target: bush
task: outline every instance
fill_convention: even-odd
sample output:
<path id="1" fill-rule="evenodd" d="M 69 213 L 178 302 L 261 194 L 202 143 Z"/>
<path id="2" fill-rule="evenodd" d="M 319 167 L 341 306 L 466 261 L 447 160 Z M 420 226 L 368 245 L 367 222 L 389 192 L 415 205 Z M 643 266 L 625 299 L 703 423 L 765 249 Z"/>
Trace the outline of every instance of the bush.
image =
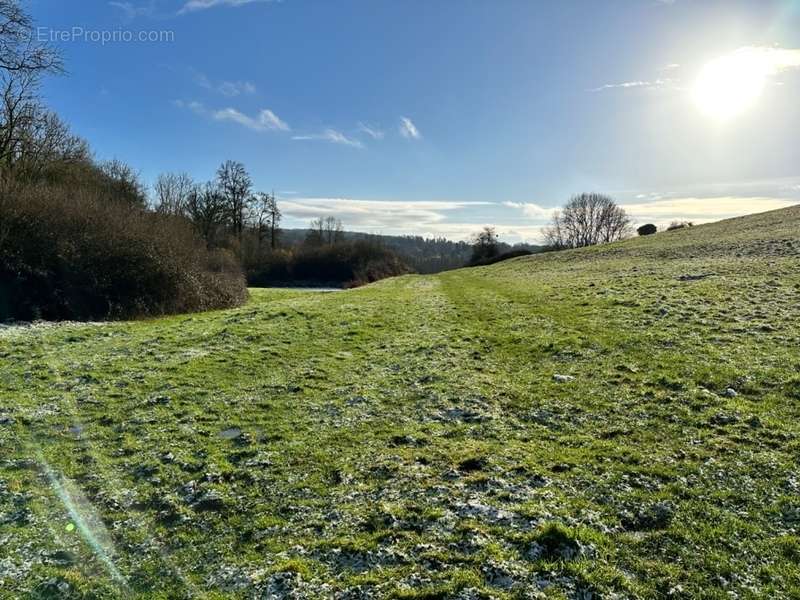
<path id="1" fill-rule="evenodd" d="M 637 228 L 637 234 L 640 236 L 652 235 L 658 232 L 657 226 L 653 224 L 646 224 Z"/>
<path id="2" fill-rule="evenodd" d="M 670 231 L 676 230 L 693 227 L 693 223 L 689 221 L 674 221 L 667 227 L 666 231 Z"/>
<path id="3" fill-rule="evenodd" d="M 236 259 L 225 250 L 209 251 L 190 223 L 181 218 L 155 214 L 129 202 L 108 197 L 105 192 L 91 187 L 40 185 L 14 191 L 0 190 L 0 319 L 101 319 L 138 317 L 228 307 L 240 304 L 248 297 L 244 280 Z"/>
<path id="4" fill-rule="evenodd" d="M 510 251 L 488 258 L 476 262 L 472 262 L 467 266 L 486 266 L 514 258 L 532 255 L 532 251 L 525 249 L 519 249 Z"/>
<path id="5" fill-rule="evenodd" d="M 390 277 L 410 272 L 409 268 L 392 250 L 377 244 L 366 241 L 353 241 L 321 246 L 304 246 L 292 251 L 281 251 L 270 254 L 259 265 L 252 268 L 248 274 L 249 284 L 256 286 L 283 285 L 306 285 L 355 287 Z"/>

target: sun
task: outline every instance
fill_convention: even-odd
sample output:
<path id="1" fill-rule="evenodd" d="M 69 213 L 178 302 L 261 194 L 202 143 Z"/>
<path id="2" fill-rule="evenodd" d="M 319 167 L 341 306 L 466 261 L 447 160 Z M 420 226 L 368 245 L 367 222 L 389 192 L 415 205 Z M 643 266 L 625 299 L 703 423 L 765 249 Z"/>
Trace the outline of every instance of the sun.
<path id="1" fill-rule="evenodd" d="M 693 89 L 693 98 L 701 111 L 717 120 L 724 121 L 741 114 L 753 106 L 763 91 L 770 72 L 769 66 L 758 52 L 751 52 L 746 49 L 742 49 L 710 61 L 701 69 Z"/>

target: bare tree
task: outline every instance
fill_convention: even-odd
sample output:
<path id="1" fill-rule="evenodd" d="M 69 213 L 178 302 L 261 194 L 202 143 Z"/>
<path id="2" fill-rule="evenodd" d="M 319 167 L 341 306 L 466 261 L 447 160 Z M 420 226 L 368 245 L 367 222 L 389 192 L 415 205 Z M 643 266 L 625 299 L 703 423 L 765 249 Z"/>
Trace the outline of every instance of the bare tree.
<path id="1" fill-rule="evenodd" d="M 22 9 L 17 0 L 0 0 L 0 89 L 2 96 L 0 107 L 0 174 L 5 180 L 23 158 L 32 159 L 32 150 L 38 150 L 34 143 L 43 140 L 52 146 L 55 136 L 61 134 L 61 128 L 53 128 L 57 123 L 50 114 L 41 107 L 38 97 L 38 88 L 41 76 L 47 73 L 60 73 L 63 69 L 60 54 L 50 46 L 35 39 L 32 20 Z"/>
<path id="2" fill-rule="evenodd" d="M 320 217 L 311 221 L 306 239 L 306 244 L 318 246 L 326 244 L 333 245 L 342 241 L 344 236 L 343 228 L 341 220 L 331 215 L 326 217 Z"/>
<path id="3" fill-rule="evenodd" d="M 325 237 L 324 220 L 321 216 L 320 218 L 314 219 L 310 222 L 308 232 L 306 236 L 305 243 L 311 246 L 320 246 L 324 243 Z"/>
<path id="4" fill-rule="evenodd" d="M 257 232 L 259 244 L 268 236 L 270 241 L 270 247 L 273 251 L 277 246 L 277 241 L 280 234 L 280 230 L 279 226 L 282 215 L 277 205 L 276 199 L 274 194 L 260 192 L 255 195 L 254 203 L 255 227 Z"/>
<path id="5" fill-rule="evenodd" d="M 223 163 L 217 171 L 217 184 L 225 199 L 227 217 L 233 233 L 241 240 L 245 222 L 248 217 L 247 213 L 252 201 L 251 191 L 252 181 L 243 164 L 239 162 L 230 160 Z"/>
<path id="6" fill-rule="evenodd" d="M 117 159 L 113 159 L 100 164 L 100 169 L 106 179 L 105 184 L 106 190 L 110 198 L 114 200 L 121 200 L 132 204 L 145 205 L 147 196 L 147 187 L 141 180 L 139 173 L 127 164 Z"/>
<path id="7" fill-rule="evenodd" d="M 36 111 L 36 101 L 37 79 L 29 74 L 15 75 L 4 74 L 2 78 L 2 104 L 0 116 L 0 161 L 4 173 L 9 172 L 13 167 L 19 154 L 24 130 L 30 128 Z"/>
<path id="8" fill-rule="evenodd" d="M 473 263 L 492 258 L 498 254 L 498 250 L 499 238 L 494 227 L 486 226 L 481 231 L 474 235 L 472 241 L 473 249 L 471 261 Z"/>
<path id="9" fill-rule="evenodd" d="M 188 174 L 184 173 L 165 173 L 158 176 L 153 189 L 155 197 L 155 211 L 163 214 L 180 215 L 185 215 L 189 197 L 195 190 L 196 184 Z"/>
<path id="10" fill-rule="evenodd" d="M 21 7 L 17 0 L 0 0 L 0 70 L 12 73 L 27 73 L 62 72 L 63 66 L 60 54 L 48 44 L 39 41 L 34 34 L 33 22 Z"/>
<path id="11" fill-rule="evenodd" d="M 593 193 L 586 193 L 572 197 L 562 210 L 555 212 L 550 227 L 544 231 L 547 245 L 555 249 L 576 248 L 611 242 L 622 239 L 630 233 L 630 220 L 624 210 L 609 197 Z"/>
<path id="12" fill-rule="evenodd" d="M 329 245 L 333 245 L 343 240 L 343 228 L 341 220 L 332 216 L 329 216 L 323 219 L 324 240 Z"/>
<path id="13" fill-rule="evenodd" d="M 209 182 L 202 186 L 196 185 L 188 195 L 185 208 L 187 216 L 195 225 L 210 248 L 215 244 L 219 229 L 226 223 L 227 201 L 225 195 L 214 182 Z"/>
<path id="14" fill-rule="evenodd" d="M 77 162 L 88 163 L 91 159 L 91 154 L 87 143 L 81 138 L 72 134 L 67 126 L 56 114 L 46 110 L 34 101 L 28 102 L 21 96 L 16 96 L 6 87 L 3 91 L 12 95 L 3 95 L 1 108 L 4 126 L 0 126 L 0 169 L 5 178 L 23 182 L 46 179 L 57 179 L 64 168 Z"/>

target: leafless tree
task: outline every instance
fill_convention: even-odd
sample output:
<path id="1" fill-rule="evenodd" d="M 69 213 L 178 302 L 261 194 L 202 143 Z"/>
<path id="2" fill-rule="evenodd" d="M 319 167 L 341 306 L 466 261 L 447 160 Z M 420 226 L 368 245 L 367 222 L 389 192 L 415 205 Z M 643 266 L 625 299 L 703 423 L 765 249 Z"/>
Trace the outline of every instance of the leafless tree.
<path id="1" fill-rule="evenodd" d="M 257 232 L 259 244 L 268 236 L 270 241 L 270 247 L 273 251 L 277 246 L 277 241 L 280 234 L 280 230 L 279 226 L 282 215 L 277 205 L 276 199 L 274 194 L 260 192 L 255 195 L 254 200 L 253 207 L 255 226 Z"/>
<path id="2" fill-rule="evenodd" d="M 55 114 L 45 109 L 35 101 L 26 97 L 20 89 L 12 90 L 10 85 L 3 88 L 2 105 L 0 111 L 2 123 L 0 127 L 0 170 L 5 179 L 13 179 L 22 182 L 58 177 L 58 171 L 69 165 L 79 162 L 87 162 L 91 160 L 91 154 L 87 143 L 81 138 L 72 134 L 66 124 Z"/>
<path id="3" fill-rule="evenodd" d="M 0 0 L 0 70 L 10 73 L 31 74 L 50 72 L 60 72 L 64 69 L 60 54 L 51 45 L 39 41 L 34 34 L 33 22 L 21 7 L 18 0 Z"/>
<path id="4" fill-rule="evenodd" d="M 41 76 L 48 73 L 59 73 L 64 70 L 59 52 L 46 43 L 39 42 L 35 35 L 32 21 L 22 8 L 17 0 L 0 0 L 0 91 L 2 98 L 0 105 L 0 175 L 5 182 L 14 171 L 14 177 L 26 175 L 18 170 L 33 172 L 41 169 L 43 157 L 61 154 L 60 158 L 66 159 L 70 153 L 86 154 L 86 145 L 70 134 L 60 120 L 41 106 L 38 96 L 38 88 Z"/>
<path id="5" fill-rule="evenodd" d="M 12 168 L 19 154 L 19 149 L 22 142 L 23 131 L 30 128 L 35 117 L 37 82 L 36 78 L 28 74 L 14 75 L 3 74 L 2 79 L 2 104 L 0 118 L 0 161 L 4 173 L 8 173 Z"/>
<path id="6" fill-rule="evenodd" d="M 328 245 L 333 245 L 343 240 L 343 228 L 341 220 L 332 216 L 328 216 L 323 220 L 324 238 Z"/>
<path id="7" fill-rule="evenodd" d="M 245 223 L 248 217 L 247 213 L 252 199 L 251 193 L 252 181 L 243 164 L 239 162 L 230 160 L 223 163 L 217 171 L 217 184 L 225 199 L 227 217 L 234 235 L 241 241 Z"/>
<path id="8" fill-rule="evenodd" d="M 620 240 L 630 233 L 630 220 L 624 210 L 614 203 L 612 199 L 604 195 L 592 193 L 585 193 L 574 197 L 561 210 L 554 213 L 551 225 L 544 232 L 547 245 L 555 249 L 577 248 Z"/>
<path id="9" fill-rule="evenodd" d="M 164 173 L 158 176 L 153 189 L 154 193 L 155 211 L 163 214 L 180 215 L 184 215 L 189 197 L 195 190 L 196 184 L 188 174 L 184 173 Z"/>
<path id="10" fill-rule="evenodd" d="M 209 182 L 202 186 L 195 186 L 188 195 L 186 205 L 186 214 L 195 225 L 209 247 L 214 246 L 219 230 L 226 222 L 227 202 L 225 195 L 214 182 Z"/>
<path id="11" fill-rule="evenodd" d="M 325 237 L 324 232 L 324 220 L 322 217 L 314 219 L 310 222 L 308 232 L 306 236 L 305 243 L 312 246 L 321 246 L 324 242 Z"/>
<path id="12" fill-rule="evenodd" d="M 105 186 L 110 199 L 121 200 L 132 204 L 145 205 L 147 196 L 147 188 L 141 179 L 139 173 L 127 164 L 117 159 L 113 159 L 100 164 L 100 169 L 106 179 Z"/>
<path id="13" fill-rule="evenodd" d="M 306 243 L 310 245 L 333 245 L 342 241 L 344 236 L 343 228 L 341 220 L 331 215 L 326 217 L 320 217 L 311 221 L 308 233 L 306 239 Z"/>

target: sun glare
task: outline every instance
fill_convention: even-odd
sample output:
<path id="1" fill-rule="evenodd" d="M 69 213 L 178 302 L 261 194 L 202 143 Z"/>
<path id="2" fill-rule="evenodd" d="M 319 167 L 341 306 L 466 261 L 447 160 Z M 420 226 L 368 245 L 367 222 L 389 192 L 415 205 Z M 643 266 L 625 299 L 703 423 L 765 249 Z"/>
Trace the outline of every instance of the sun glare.
<path id="1" fill-rule="evenodd" d="M 717 58 L 707 63 L 701 70 L 694 85 L 693 94 L 695 102 L 704 113 L 718 120 L 727 120 L 742 113 L 752 106 L 762 93 L 771 68 L 759 53 L 742 50 Z"/>

